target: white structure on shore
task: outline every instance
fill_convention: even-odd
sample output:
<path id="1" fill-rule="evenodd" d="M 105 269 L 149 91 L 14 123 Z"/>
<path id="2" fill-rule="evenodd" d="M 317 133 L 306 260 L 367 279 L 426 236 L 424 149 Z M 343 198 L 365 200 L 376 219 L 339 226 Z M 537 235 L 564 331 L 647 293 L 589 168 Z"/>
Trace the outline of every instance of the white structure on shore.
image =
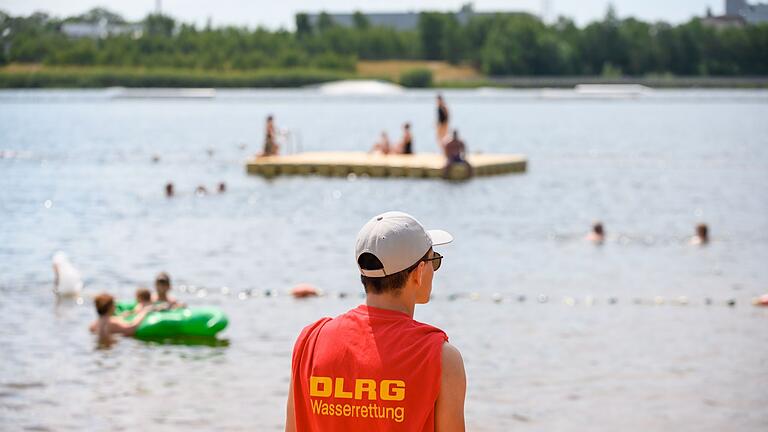
<path id="1" fill-rule="evenodd" d="M 61 30 L 66 36 L 74 38 L 85 38 L 100 39 L 115 35 L 130 35 L 135 38 L 140 37 L 143 33 L 143 24 L 115 24 L 109 23 L 103 19 L 96 23 L 84 22 L 67 22 L 62 25 Z"/>

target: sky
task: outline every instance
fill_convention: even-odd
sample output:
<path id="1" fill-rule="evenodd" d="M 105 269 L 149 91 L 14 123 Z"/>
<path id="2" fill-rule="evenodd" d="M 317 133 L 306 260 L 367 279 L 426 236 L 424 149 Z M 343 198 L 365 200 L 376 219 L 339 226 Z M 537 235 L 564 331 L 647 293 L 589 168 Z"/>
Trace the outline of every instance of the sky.
<path id="1" fill-rule="evenodd" d="M 298 12 L 318 12 L 322 10 L 330 12 L 351 12 L 358 10 L 365 12 L 395 12 L 433 10 L 442 11 L 457 11 L 466 0 L 326 0 L 320 1 L 272 0 L 162 0 L 162 11 L 182 22 L 204 25 L 209 18 L 214 26 L 231 25 L 254 27 L 260 26 L 272 29 L 283 28 L 294 29 L 294 15 Z M 474 0 L 475 11 L 523 11 L 541 15 L 542 11 L 549 10 L 547 17 L 552 18 L 562 15 L 573 18 L 580 26 L 603 17 L 609 3 L 613 3 L 620 18 L 632 16 L 647 21 L 663 20 L 672 23 L 683 22 L 694 16 L 703 16 L 708 6 L 715 15 L 723 13 L 725 0 Z M 0 0 L 0 9 L 14 16 L 30 14 L 35 11 L 45 11 L 52 15 L 61 17 L 77 15 L 99 5 L 118 13 L 130 21 L 138 21 L 155 9 L 157 0 Z"/>

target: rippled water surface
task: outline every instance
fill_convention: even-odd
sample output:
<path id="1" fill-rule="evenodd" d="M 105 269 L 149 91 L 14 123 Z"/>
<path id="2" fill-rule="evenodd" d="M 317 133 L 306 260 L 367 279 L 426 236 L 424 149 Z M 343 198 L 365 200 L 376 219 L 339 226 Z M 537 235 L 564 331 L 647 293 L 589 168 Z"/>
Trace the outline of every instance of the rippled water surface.
<path id="1" fill-rule="evenodd" d="M 371 215 L 390 209 L 408 210 L 428 226 L 451 230 L 457 240 L 440 251 L 446 257 L 435 279 L 434 301 L 417 309 L 416 318 L 442 327 L 464 356 L 468 375 L 467 422 L 470 430 L 622 430 L 759 431 L 768 429 L 768 310 L 751 306 L 750 300 L 768 289 L 768 91 L 657 91 L 641 99 L 597 100 L 543 97 L 540 91 L 446 91 L 452 118 L 472 151 L 526 154 L 530 163 L 526 174 L 477 179 L 457 184 L 431 180 L 297 177 L 269 180 L 245 175 L 244 159 L 259 149 L 265 115 L 274 113 L 279 127 L 292 131 L 292 150 L 367 150 L 383 128 L 397 138 L 402 121 L 413 122 L 415 151 L 435 151 L 433 92 L 414 92 L 395 97 L 330 97 L 311 91 L 219 91 L 215 100 L 117 100 L 100 91 L 2 91 L 0 100 L 0 430 L 276 430 L 282 427 L 293 340 L 301 328 L 316 318 L 345 312 L 361 300 L 352 247 L 357 230 Z M 56 302 L 52 294 L 51 255 L 63 249 L 84 276 L 86 295 L 105 290 L 126 298 L 164 269 L 175 279 L 177 296 L 192 305 L 214 305 L 226 311 L 231 320 L 219 346 L 158 345 L 125 339 L 109 350 L 98 350 L 86 327 L 95 315 L 88 300 Z M 284 295 L 291 286 L 305 281 L 325 290 L 325 297 L 300 301 Z M 713 241 L 705 249 L 687 245 L 696 223 L 709 223 Z M 582 240 L 595 219 L 604 221 L 609 240 L 600 248 Z M 194 195 L 198 184 L 212 190 L 223 180 L 229 188 L 225 194 Z M 162 189 L 171 180 L 178 196 L 166 200 Z"/>

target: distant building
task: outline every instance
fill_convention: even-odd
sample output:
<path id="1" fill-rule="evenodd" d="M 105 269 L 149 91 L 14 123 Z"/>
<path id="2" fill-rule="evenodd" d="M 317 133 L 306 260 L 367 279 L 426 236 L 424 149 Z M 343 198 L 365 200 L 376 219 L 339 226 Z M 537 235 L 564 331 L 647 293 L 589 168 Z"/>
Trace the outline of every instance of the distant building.
<path id="1" fill-rule="evenodd" d="M 755 4 L 750 4 L 745 0 L 725 0 L 725 17 L 740 17 L 748 24 L 754 24 L 768 22 L 768 4 L 761 3 Z"/>
<path id="2" fill-rule="evenodd" d="M 415 30 L 418 26 L 420 12 L 406 12 L 402 13 L 397 12 L 393 13 L 365 13 L 363 14 L 371 26 L 390 27 L 400 31 L 407 30 Z M 498 14 L 505 15 L 510 15 L 529 14 L 521 12 L 475 12 L 472 3 L 467 3 L 457 12 L 454 15 L 459 23 L 463 25 L 467 23 L 472 17 L 493 16 Z M 354 14 L 342 13 L 327 14 L 334 24 L 345 27 L 354 27 Z M 317 26 L 321 14 L 306 13 L 310 23 L 313 27 Z"/>
<path id="3" fill-rule="evenodd" d="M 742 27 L 746 25 L 746 21 L 740 16 L 731 16 L 727 15 L 717 16 L 713 16 L 709 10 L 707 14 L 704 18 L 700 19 L 702 23 L 707 26 L 713 27 L 717 29 L 722 29 L 732 27 Z"/>
<path id="4" fill-rule="evenodd" d="M 87 22 L 67 22 L 62 25 L 61 30 L 66 36 L 74 38 L 83 38 L 100 39 L 115 35 L 130 35 L 134 37 L 140 37 L 143 33 L 144 28 L 142 24 L 125 24 L 109 23 L 105 20 L 101 20 L 95 23 Z"/>

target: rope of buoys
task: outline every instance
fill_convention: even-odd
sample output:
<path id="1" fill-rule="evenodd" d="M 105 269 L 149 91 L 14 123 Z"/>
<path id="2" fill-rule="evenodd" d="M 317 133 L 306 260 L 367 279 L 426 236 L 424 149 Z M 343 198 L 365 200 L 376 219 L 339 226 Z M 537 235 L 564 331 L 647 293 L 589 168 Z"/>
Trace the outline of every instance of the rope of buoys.
<path id="1" fill-rule="evenodd" d="M 531 298 L 533 303 L 542 304 L 552 304 L 561 303 L 569 307 L 581 306 L 590 307 L 604 304 L 609 305 L 630 304 L 642 306 L 681 306 L 696 305 L 713 306 L 718 305 L 734 307 L 739 303 L 736 298 L 716 299 L 709 297 L 705 297 L 699 300 L 690 298 L 686 296 L 674 296 L 634 297 L 622 300 L 616 296 L 601 298 L 589 295 L 581 298 L 573 296 L 563 296 L 559 302 L 556 297 L 545 294 L 532 295 L 494 292 L 490 294 L 482 294 L 478 292 L 454 292 L 442 294 L 433 295 L 431 300 L 436 301 L 445 300 L 451 302 L 460 300 L 479 301 L 487 299 L 496 304 L 509 303 L 527 303 Z M 364 298 L 365 294 L 362 290 L 354 292 L 340 291 L 326 292 L 310 284 L 302 283 L 284 291 L 266 289 L 261 291 L 250 288 L 235 292 L 229 287 L 223 286 L 218 289 L 206 288 L 190 285 L 179 285 L 178 290 L 183 293 L 187 293 L 200 298 L 216 293 L 226 296 L 235 295 L 240 301 L 252 298 L 261 298 L 278 297 L 282 295 L 289 295 L 298 299 L 317 297 L 335 297 L 341 299 L 353 297 Z M 756 306 L 768 306 L 768 293 L 759 297 L 752 299 L 751 303 Z"/>

